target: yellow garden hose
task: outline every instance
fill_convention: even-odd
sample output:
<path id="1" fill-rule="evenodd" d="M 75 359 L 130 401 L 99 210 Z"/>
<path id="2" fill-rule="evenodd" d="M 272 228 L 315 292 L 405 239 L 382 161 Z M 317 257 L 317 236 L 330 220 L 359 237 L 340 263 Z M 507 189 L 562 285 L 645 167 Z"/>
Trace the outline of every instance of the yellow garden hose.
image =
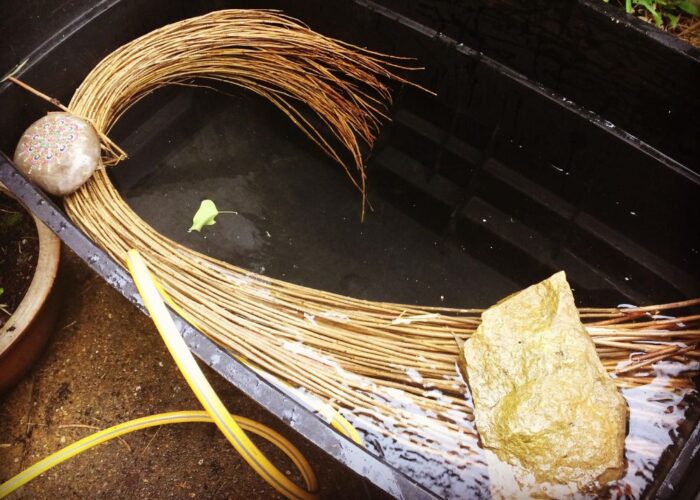
<path id="1" fill-rule="evenodd" d="M 245 461 L 267 482 L 280 493 L 288 498 L 299 499 L 310 499 L 317 498 L 316 490 L 306 491 L 291 481 L 268 460 L 234 420 L 207 380 L 178 331 L 158 291 L 142 257 L 137 250 L 131 249 L 127 255 L 127 264 L 144 304 L 181 372 L 197 398 L 219 429 Z"/>
<path id="2" fill-rule="evenodd" d="M 180 335 L 162 300 L 194 326 L 190 317 L 172 300 L 152 277 L 138 251 L 130 250 L 127 257 L 127 264 L 144 304 L 181 372 L 206 411 L 196 410 L 172 412 L 149 416 L 118 424 L 90 435 L 44 458 L 0 485 L 0 499 L 4 497 L 49 469 L 97 445 L 131 432 L 159 425 L 192 422 L 202 422 L 215 423 L 233 446 L 258 474 L 279 492 L 289 498 L 306 500 L 317 498 L 318 483 L 313 470 L 302 454 L 287 439 L 268 427 L 244 417 L 233 417 L 226 409 L 206 379 Z M 285 453 L 299 470 L 308 490 L 300 488 L 274 467 L 243 431 L 248 430 L 272 443 Z M 329 405 L 296 391 L 294 395 L 326 418 L 334 428 L 359 444 L 363 444 L 359 433 L 347 420 Z M 291 392 L 293 388 L 282 381 L 241 359 L 245 363 L 265 378 Z"/>
<path id="3" fill-rule="evenodd" d="M 307 395 L 299 391 L 295 391 L 293 387 L 271 374 L 261 369 L 242 357 L 237 357 L 238 360 L 272 383 L 284 389 L 294 397 L 303 401 L 303 403 L 324 417 L 331 426 L 360 446 L 364 445 L 361 435 L 350 422 L 337 411 L 328 404 Z M 169 296 L 156 280 L 154 280 L 155 286 L 167 305 L 186 321 L 195 328 L 199 329 L 196 321 Z"/>
<path id="4" fill-rule="evenodd" d="M 0 485 L 0 498 L 4 498 L 12 492 L 51 468 L 97 445 L 129 433 L 155 426 L 171 424 L 198 422 L 214 423 L 212 419 L 206 411 L 197 410 L 164 413 L 153 415 L 118 424 L 90 435 L 46 457 Z M 234 420 L 239 424 L 241 428 L 251 432 L 273 443 L 286 454 L 299 470 L 309 490 L 317 490 L 316 476 L 309 464 L 297 449 L 285 438 L 275 431 L 259 423 L 240 416 L 233 416 Z"/>
<path id="5" fill-rule="evenodd" d="M 263 425 L 242 417 L 233 418 L 211 387 L 179 333 L 140 254 L 135 250 L 130 250 L 127 257 L 127 264 L 145 306 L 182 374 L 206 411 L 181 411 L 150 416 L 119 424 L 86 437 L 43 459 L 0 485 L 0 499 L 52 467 L 92 447 L 130 432 L 158 425 L 189 422 L 214 422 L 240 455 L 261 477 L 280 493 L 291 499 L 309 500 L 318 498 L 318 483 L 312 468 L 303 456 L 290 442 L 273 430 Z M 268 440 L 280 448 L 298 468 L 306 484 L 307 491 L 296 485 L 277 469 L 260 451 L 244 432 L 244 428 Z"/>

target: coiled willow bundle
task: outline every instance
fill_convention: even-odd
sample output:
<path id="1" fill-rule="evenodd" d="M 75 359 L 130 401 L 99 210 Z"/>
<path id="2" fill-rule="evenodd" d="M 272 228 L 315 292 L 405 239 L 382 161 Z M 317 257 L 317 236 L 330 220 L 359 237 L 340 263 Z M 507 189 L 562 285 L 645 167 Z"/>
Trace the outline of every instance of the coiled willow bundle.
<path id="1" fill-rule="evenodd" d="M 379 426 L 378 430 L 436 453 L 445 453 L 423 438 L 431 427 L 457 438 L 473 435 L 464 384 L 455 368 L 459 340 L 468 337 L 479 324 L 480 310 L 424 307 L 365 301 L 303 287 L 259 275 L 198 253 L 164 237 L 137 216 L 122 199 L 104 171 L 100 171 L 64 204 L 70 216 L 94 241 L 122 263 L 129 248 L 138 249 L 173 300 L 185 310 L 202 332 L 248 362 L 345 410 L 378 421 L 392 421 L 391 431 Z M 398 60 L 323 37 L 294 20 L 272 11 L 228 10 L 181 21 L 148 34 L 116 50 L 97 65 L 76 92 L 69 106 L 70 111 L 89 120 L 105 134 L 128 108 L 154 89 L 171 84 L 186 84 L 194 79 L 231 83 L 269 99 L 344 169 L 364 196 L 365 177 L 360 149 L 361 141 L 372 147 L 389 93 L 386 80 L 405 81 L 392 72 L 401 67 Z M 625 371 L 617 378 L 621 386 L 643 383 L 648 375 L 632 376 L 632 369 L 647 367 L 659 359 L 697 357 L 700 333 L 691 327 L 697 316 L 680 320 L 653 319 L 650 308 L 623 311 L 616 309 L 581 309 L 607 369 Z M 299 110 L 301 104 L 314 112 L 328 131 L 321 133 Z M 326 133 L 350 153 L 354 169 L 345 166 Z M 687 329 L 677 329 L 682 320 Z M 104 163 L 121 159 L 110 157 Z"/>

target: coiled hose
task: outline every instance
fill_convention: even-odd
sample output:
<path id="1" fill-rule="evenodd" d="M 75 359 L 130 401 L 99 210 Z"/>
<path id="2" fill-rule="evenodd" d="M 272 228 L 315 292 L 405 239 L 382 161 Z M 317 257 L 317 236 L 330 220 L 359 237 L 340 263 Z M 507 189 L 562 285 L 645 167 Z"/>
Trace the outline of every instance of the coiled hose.
<path id="1" fill-rule="evenodd" d="M 178 411 L 149 416 L 118 424 L 90 435 L 44 458 L 0 485 L 0 498 L 3 498 L 49 469 L 97 445 L 131 432 L 155 426 L 180 423 L 201 422 L 214 423 L 248 464 L 277 491 L 287 498 L 305 500 L 318 498 L 318 483 L 314 472 L 307 460 L 295 446 L 280 434 L 268 427 L 244 417 L 231 415 L 225 407 L 209 383 L 180 335 L 164 303 L 164 298 L 171 307 L 187 319 L 186 314 L 162 291 L 149 272 L 143 259 L 136 250 L 129 250 L 127 257 L 127 265 L 145 305 L 169 351 L 187 382 L 205 410 Z M 246 435 L 245 431 L 251 432 L 272 443 L 288 456 L 301 473 L 306 489 L 299 487 L 278 470 Z M 360 436 L 349 422 L 329 406 L 310 400 L 304 401 L 328 419 L 332 426 L 358 443 L 362 443 Z M 273 378 L 272 382 L 286 387 L 281 381 Z"/>

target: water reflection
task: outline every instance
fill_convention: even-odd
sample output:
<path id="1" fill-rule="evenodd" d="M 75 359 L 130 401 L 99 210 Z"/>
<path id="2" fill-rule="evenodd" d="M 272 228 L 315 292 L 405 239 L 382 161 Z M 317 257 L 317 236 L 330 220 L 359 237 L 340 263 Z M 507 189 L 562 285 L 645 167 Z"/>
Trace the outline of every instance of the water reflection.
<path id="1" fill-rule="evenodd" d="M 353 411 L 343 411 L 344 416 L 361 432 L 368 448 L 389 463 L 444 498 L 514 498 L 526 495 L 554 498 L 638 498 L 655 479 L 654 472 L 664 451 L 673 444 L 677 436 L 677 428 L 683 422 L 688 405 L 699 396 L 689 375 L 700 369 L 700 362 L 663 361 L 638 376 L 652 379 L 649 384 L 620 388 L 630 408 L 629 429 L 625 441 L 626 473 L 621 479 L 606 485 L 599 485 L 592 491 L 582 492 L 572 485 L 537 484 L 532 476 L 501 461 L 492 452 L 482 449 L 470 414 L 459 412 L 444 416 L 459 425 L 459 431 L 440 426 L 429 412 L 421 411 L 400 389 L 388 390 L 371 386 L 378 401 L 413 415 L 418 433 L 392 418 L 388 418 L 375 408 L 358 408 Z M 437 399 L 441 397 L 440 390 L 427 393 Z M 473 407 L 467 390 L 468 407 Z"/>

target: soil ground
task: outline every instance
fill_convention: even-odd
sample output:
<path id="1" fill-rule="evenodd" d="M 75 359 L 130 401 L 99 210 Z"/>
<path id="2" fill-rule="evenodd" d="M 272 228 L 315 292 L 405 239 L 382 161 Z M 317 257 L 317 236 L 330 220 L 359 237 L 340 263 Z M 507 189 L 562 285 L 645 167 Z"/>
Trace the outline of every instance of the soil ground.
<path id="1" fill-rule="evenodd" d="M 160 412 L 200 408 L 162 343 L 151 322 L 72 254 L 65 251 L 62 266 L 63 305 L 53 338 L 44 356 L 27 376 L 12 390 L 0 397 L 0 483 L 56 450 L 97 430 L 132 419 Z M 212 424 L 183 424 L 140 431 L 99 446 L 54 468 L 18 490 L 11 498 L 280 498 L 238 456 Z M 322 498 L 382 498 L 380 493 L 301 438 L 213 372 L 206 368 L 205 373 L 231 411 L 264 423 L 281 432 L 297 445 L 311 463 L 319 478 Z M 285 458 L 271 446 L 258 441 L 261 448 L 276 464 L 299 482 L 299 477 Z"/>
<path id="2" fill-rule="evenodd" d="M 32 218 L 19 203 L 5 194 L 0 192 L 0 287 L 1 291 L 0 296 L 0 327 L 15 310 L 21 301 L 30 285 L 38 257 L 38 238 L 35 224 Z"/>

